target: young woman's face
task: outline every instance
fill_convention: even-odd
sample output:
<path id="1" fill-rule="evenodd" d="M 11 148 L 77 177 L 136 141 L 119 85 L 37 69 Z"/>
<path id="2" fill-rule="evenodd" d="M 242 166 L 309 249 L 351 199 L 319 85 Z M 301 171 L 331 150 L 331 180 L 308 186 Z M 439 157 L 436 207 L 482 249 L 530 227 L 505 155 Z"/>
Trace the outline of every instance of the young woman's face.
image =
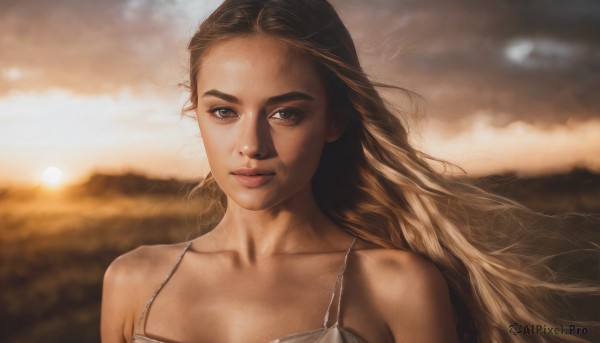
<path id="1" fill-rule="evenodd" d="M 270 208 L 288 200 L 303 191 L 310 191 L 310 181 L 316 170 L 324 144 L 337 139 L 341 132 L 328 118 L 325 87 L 317 71 L 307 58 L 295 53 L 282 42 L 274 38 L 262 35 L 252 35 L 227 40 L 211 47 L 202 59 L 198 79 L 198 100 L 197 117 L 212 174 L 217 182 L 230 199 L 245 209 L 256 210 Z"/>

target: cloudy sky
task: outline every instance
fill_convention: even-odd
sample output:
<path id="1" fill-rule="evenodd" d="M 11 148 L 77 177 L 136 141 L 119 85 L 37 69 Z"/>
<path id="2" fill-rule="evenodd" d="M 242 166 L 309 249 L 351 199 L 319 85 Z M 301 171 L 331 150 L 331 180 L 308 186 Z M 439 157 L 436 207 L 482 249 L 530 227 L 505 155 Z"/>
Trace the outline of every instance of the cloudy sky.
<path id="1" fill-rule="evenodd" d="M 402 95 L 391 92 L 385 94 L 412 123 L 413 143 L 430 154 L 457 163 L 473 174 L 512 171 L 527 173 L 551 172 L 581 166 L 600 171 L 600 28 L 600 2 L 593 0 L 513 0 L 499 1 L 437 0 L 336 0 L 334 4 L 353 35 L 364 66 L 373 79 L 411 89 L 424 99 L 411 105 Z M 186 93 L 177 83 L 184 81 L 187 61 L 185 46 L 198 24 L 221 1 L 65 0 L 0 0 L 0 183 L 38 181 L 43 170 L 50 165 L 60 168 L 68 180 L 78 181 L 92 171 L 143 171 L 157 176 L 200 177 L 207 169 L 196 124 L 193 119 L 180 117 L 180 109 L 185 105 Z"/>

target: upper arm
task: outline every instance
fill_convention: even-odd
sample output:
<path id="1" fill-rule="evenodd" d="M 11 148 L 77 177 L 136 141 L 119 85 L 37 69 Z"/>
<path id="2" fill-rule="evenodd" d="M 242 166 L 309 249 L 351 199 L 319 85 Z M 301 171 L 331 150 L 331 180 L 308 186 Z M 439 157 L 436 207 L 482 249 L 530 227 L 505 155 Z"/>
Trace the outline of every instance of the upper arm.
<path id="1" fill-rule="evenodd" d="M 152 256 L 148 254 L 148 248 L 138 248 L 115 259 L 105 272 L 103 284 L 101 312 L 101 335 L 102 343 L 117 343 L 130 342 L 132 338 L 136 312 L 139 308 L 141 299 L 139 294 L 145 294 L 144 284 L 143 280 L 148 278 L 147 272 L 148 260 Z"/>
<path id="2" fill-rule="evenodd" d="M 414 254 L 396 250 L 390 252 L 387 263 L 379 273 L 382 277 L 379 283 L 380 291 L 381 306 L 389 328 L 396 342 L 449 343 L 454 343 L 458 341 L 450 297 L 446 281 L 439 269 L 432 263 Z"/>
<path id="3" fill-rule="evenodd" d="M 105 273 L 104 277 L 102 294 L 101 317 L 101 339 L 103 343 L 122 343 L 127 341 L 124 334 L 127 320 L 127 308 L 128 302 L 125 296 L 127 285 L 126 274 L 127 276 L 127 263 L 122 257 L 113 261 Z"/>

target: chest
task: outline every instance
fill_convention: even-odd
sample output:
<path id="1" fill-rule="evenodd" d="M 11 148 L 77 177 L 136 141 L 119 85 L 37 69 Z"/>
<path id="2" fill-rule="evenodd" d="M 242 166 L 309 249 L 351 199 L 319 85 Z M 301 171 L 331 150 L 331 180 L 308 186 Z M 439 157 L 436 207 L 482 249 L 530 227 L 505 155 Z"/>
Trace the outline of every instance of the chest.
<path id="1" fill-rule="evenodd" d="M 304 333 L 332 326 L 339 317 L 343 328 L 356 334 L 368 342 L 390 342 L 385 323 L 378 317 L 376 308 L 369 302 L 368 291 L 360 280 L 359 270 L 348 269 L 343 278 L 338 280 L 339 261 L 321 261 L 320 266 L 298 263 L 293 268 L 285 263 L 263 270 L 236 270 L 215 266 L 201 270 L 184 265 L 160 291 L 148 310 L 144 330 L 146 336 L 160 339 L 165 342 L 257 342 L 264 343 L 296 333 Z M 340 301 L 340 288 L 343 284 L 343 295 Z M 338 305 L 340 310 L 338 318 Z"/>

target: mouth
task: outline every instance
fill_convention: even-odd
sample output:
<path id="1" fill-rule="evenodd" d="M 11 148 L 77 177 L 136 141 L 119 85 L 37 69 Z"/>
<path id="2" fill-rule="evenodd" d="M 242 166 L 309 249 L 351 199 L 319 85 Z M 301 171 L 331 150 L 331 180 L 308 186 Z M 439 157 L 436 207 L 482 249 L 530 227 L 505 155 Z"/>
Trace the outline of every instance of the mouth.
<path id="1" fill-rule="evenodd" d="M 237 172 L 232 173 L 232 174 L 239 184 L 247 188 L 257 188 L 262 186 L 270 182 L 274 178 L 275 173 L 246 172 L 243 173 Z"/>
<path id="2" fill-rule="evenodd" d="M 231 174 L 238 176 L 246 176 L 250 177 L 263 176 L 267 176 L 274 175 L 275 173 L 271 171 L 264 170 L 253 168 L 240 168 L 240 169 L 233 171 Z"/>
<path id="3" fill-rule="evenodd" d="M 274 175 L 274 173 L 232 173 L 233 175 L 246 176 L 257 176 L 270 175 Z"/>

